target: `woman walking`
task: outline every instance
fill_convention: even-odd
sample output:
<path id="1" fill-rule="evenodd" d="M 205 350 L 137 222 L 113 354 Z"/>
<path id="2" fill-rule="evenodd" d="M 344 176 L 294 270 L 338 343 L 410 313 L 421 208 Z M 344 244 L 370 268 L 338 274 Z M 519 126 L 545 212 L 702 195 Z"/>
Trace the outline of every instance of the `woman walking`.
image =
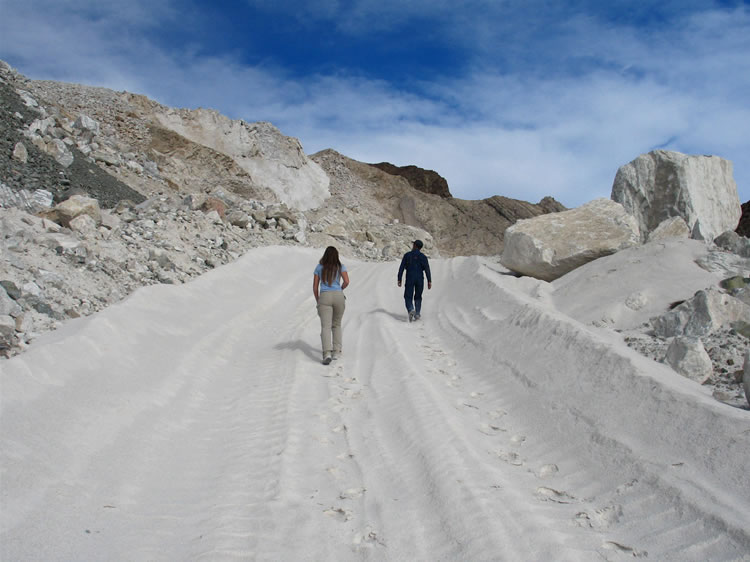
<path id="1" fill-rule="evenodd" d="M 323 364 L 328 365 L 333 360 L 337 360 L 342 351 L 342 330 L 341 323 L 345 308 L 345 298 L 343 291 L 349 284 L 349 278 L 346 267 L 340 261 L 337 249 L 330 245 L 325 251 L 319 263 L 315 268 L 313 280 L 313 293 L 317 302 L 317 308 L 321 323 L 321 337 L 323 356 Z"/>

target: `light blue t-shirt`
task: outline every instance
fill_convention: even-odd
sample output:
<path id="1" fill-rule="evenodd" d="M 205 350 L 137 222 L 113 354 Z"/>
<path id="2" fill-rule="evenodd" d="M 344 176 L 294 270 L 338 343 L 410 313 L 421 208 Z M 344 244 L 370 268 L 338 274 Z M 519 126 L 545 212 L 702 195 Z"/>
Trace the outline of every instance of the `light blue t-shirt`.
<path id="1" fill-rule="evenodd" d="M 346 266 L 342 264 L 340 273 L 335 276 L 333 283 L 329 285 L 324 282 L 322 278 L 323 266 L 322 264 L 318 264 L 315 269 L 314 274 L 320 278 L 320 292 L 331 291 L 340 291 L 342 290 L 340 282 L 341 277 L 341 273 L 347 271 Z"/>

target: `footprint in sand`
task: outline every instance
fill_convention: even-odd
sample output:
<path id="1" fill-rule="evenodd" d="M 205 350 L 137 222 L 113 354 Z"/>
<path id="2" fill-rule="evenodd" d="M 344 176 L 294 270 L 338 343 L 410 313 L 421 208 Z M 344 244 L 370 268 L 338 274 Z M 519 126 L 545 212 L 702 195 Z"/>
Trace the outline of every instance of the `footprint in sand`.
<path id="1" fill-rule="evenodd" d="M 620 554 L 630 557 L 640 558 L 644 557 L 648 557 L 647 551 L 639 551 L 632 547 L 625 545 L 612 541 L 605 541 L 601 547 L 607 550 L 615 551 Z"/>
<path id="2" fill-rule="evenodd" d="M 514 452 L 501 450 L 494 452 L 497 458 L 513 466 L 523 466 L 525 461 L 523 460 L 521 456 Z"/>
<path id="3" fill-rule="evenodd" d="M 564 504 L 581 503 L 578 499 L 564 491 L 560 491 L 546 487 L 538 487 L 535 493 L 535 497 L 541 501 L 548 501 L 556 503 Z"/>
<path id="4" fill-rule="evenodd" d="M 360 533 L 356 534 L 353 540 L 353 545 L 358 548 L 371 548 L 377 546 L 386 546 L 384 541 L 375 531 L 368 527 L 366 528 L 364 533 Z"/>
<path id="5" fill-rule="evenodd" d="M 526 440 L 526 437 L 523 435 L 515 435 L 510 438 L 511 445 L 521 446 Z"/>
<path id="6" fill-rule="evenodd" d="M 323 511 L 325 514 L 341 522 L 345 522 L 351 519 L 351 511 L 340 508 L 332 507 Z"/>
<path id="7" fill-rule="evenodd" d="M 352 400 L 357 400 L 361 398 L 362 394 L 360 390 L 353 390 L 347 389 L 344 393 L 347 399 Z"/>
<path id="8" fill-rule="evenodd" d="M 575 523 L 581 527 L 595 529 L 605 529 L 617 523 L 622 516 L 623 513 L 621 505 L 612 505 L 590 512 L 583 511 L 576 514 L 575 519 Z"/>
<path id="9" fill-rule="evenodd" d="M 538 478 L 542 479 L 550 477 L 558 473 L 560 468 L 555 464 L 547 464 L 542 466 L 536 474 Z"/>
<path id="10" fill-rule="evenodd" d="M 507 430 L 497 425 L 490 423 L 481 423 L 479 427 L 480 432 L 486 435 L 493 436 L 499 432 L 503 432 Z"/>
<path id="11" fill-rule="evenodd" d="M 446 383 L 447 386 L 452 387 L 457 387 L 460 385 L 461 377 L 457 375 L 451 375 Z"/>
<path id="12" fill-rule="evenodd" d="M 339 494 L 339 498 L 343 500 L 348 499 L 355 499 L 360 497 L 366 492 L 366 488 L 351 488 L 344 491 Z"/>
<path id="13" fill-rule="evenodd" d="M 464 399 L 460 399 L 456 402 L 458 410 L 462 407 L 470 408 L 472 409 L 479 410 L 481 409 L 477 406 L 468 402 Z"/>

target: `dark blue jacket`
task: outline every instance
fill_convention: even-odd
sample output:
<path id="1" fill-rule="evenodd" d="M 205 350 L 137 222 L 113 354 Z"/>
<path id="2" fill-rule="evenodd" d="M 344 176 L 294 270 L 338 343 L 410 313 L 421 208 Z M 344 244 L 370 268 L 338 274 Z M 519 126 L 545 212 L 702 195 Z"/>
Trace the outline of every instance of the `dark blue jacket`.
<path id="1" fill-rule="evenodd" d="M 415 249 L 405 254 L 402 259 L 398 274 L 398 281 L 401 282 L 403 273 L 406 270 L 406 277 L 407 281 L 412 280 L 423 280 L 423 271 L 426 275 L 428 283 L 431 283 L 431 274 L 427 256 L 423 255 L 419 249 Z"/>

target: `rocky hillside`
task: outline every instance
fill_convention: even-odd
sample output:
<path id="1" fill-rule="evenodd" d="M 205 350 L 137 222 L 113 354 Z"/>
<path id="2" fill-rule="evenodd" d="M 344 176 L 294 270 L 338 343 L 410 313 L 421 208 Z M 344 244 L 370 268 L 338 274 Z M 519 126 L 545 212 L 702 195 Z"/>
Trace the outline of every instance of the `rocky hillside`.
<path id="1" fill-rule="evenodd" d="M 503 250 L 503 231 L 517 220 L 565 209 L 551 198 L 536 204 L 499 197 L 470 202 L 451 197 L 447 183 L 438 173 L 410 166 L 372 165 L 357 162 L 330 150 L 308 157 L 297 140 L 286 136 L 270 124 L 229 120 L 215 111 L 172 109 L 136 94 L 74 84 L 29 80 L 0 61 L 0 283 L 0 349 L 12 354 L 27 345 L 39 332 L 52 329 L 64 320 L 91 313 L 122 299 L 137 287 L 157 283 L 180 283 L 236 258 L 251 247 L 273 244 L 324 247 L 334 243 L 344 255 L 370 260 L 398 259 L 420 237 L 431 256 L 498 254 Z"/>
<path id="2" fill-rule="evenodd" d="M 483 200 L 471 201 L 424 192 L 412 187 L 408 178 L 400 174 L 383 171 L 379 167 L 355 161 L 332 150 L 325 150 L 310 157 L 325 170 L 331 180 L 330 186 L 332 197 L 316 214 L 341 217 L 339 228 L 355 233 L 356 240 L 367 240 L 366 231 L 372 221 L 407 225 L 427 233 L 428 248 L 446 257 L 461 255 L 492 255 L 501 253 L 503 248 L 504 231 L 517 220 L 564 210 L 563 206 L 549 197 L 536 204 L 498 196 Z M 330 214 L 329 209 L 348 209 L 356 211 L 351 215 L 336 213 Z M 394 257 L 385 242 L 386 257 Z"/>

